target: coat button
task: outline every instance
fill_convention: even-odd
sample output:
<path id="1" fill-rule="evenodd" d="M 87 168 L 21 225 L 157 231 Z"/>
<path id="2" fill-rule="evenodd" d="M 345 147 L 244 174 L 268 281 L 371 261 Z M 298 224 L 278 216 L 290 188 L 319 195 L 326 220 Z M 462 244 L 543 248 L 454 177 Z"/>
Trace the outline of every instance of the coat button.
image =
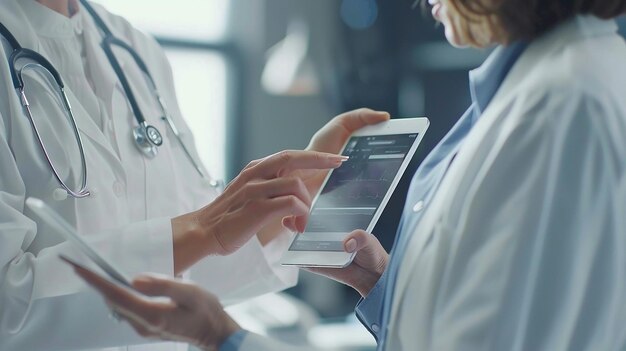
<path id="1" fill-rule="evenodd" d="M 125 188 L 124 184 L 120 181 L 115 181 L 113 184 L 113 191 L 115 195 L 119 198 L 123 197 L 125 194 Z"/>
<path id="2" fill-rule="evenodd" d="M 424 202 L 421 200 L 420 199 L 413 207 L 413 212 L 420 212 L 424 207 Z"/>
<path id="3" fill-rule="evenodd" d="M 377 324 L 372 324 L 371 329 L 374 333 L 378 333 L 380 330 L 380 326 Z"/>

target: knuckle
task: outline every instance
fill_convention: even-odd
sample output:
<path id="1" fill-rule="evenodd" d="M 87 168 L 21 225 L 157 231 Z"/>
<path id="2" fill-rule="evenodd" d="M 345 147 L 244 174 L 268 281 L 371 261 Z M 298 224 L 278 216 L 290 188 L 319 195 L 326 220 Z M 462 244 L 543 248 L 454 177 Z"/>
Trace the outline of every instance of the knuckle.
<path id="1" fill-rule="evenodd" d="M 295 192 L 299 190 L 300 186 L 300 182 L 298 178 L 292 177 L 285 179 L 285 187 L 289 189 L 291 192 Z"/>
<path id="2" fill-rule="evenodd" d="M 241 171 L 239 175 L 240 178 L 246 180 L 248 180 L 252 178 L 254 173 L 253 170 L 252 166 L 251 168 L 247 168 Z"/>
<path id="3" fill-rule="evenodd" d="M 293 160 L 294 156 L 291 151 L 283 150 L 278 153 L 276 157 L 279 161 L 278 169 L 276 172 L 276 177 L 280 178 L 284 176 L 288 171 L 289 170 L 285 167 Z"/>
<path id="4" fill-rule="evenodd" d="M 348 113 L 345 113 L 337 117 L 337 119 L 338 121 L 343 123 L 348 121 L 352 118 L 353 118 L 352 116 L 359 113 L 358 110 L 354 110 Z"/>
<path id="5" fill-rule="evenodd" d="M 244 168 L 244 169 L 248 169 L 252 167 L 253 167 L 260 162 L 261 162 L 261 159 L 257 159 L 253 160 L 247 163 L 247 164 Z"/>
<path id="6" fill-rule="evenodd" d="M 287 202 L 286 200 L 287 205 L 291 208 L 295 208 L 298 207 L 299 203 L 299 199 L 294 195 L 290 195 L 288 196 L 287 197 Z"/>
<path id="7" fill-rule="evenodd" d="M 324 159 L 326 158 L 322 157 L 322 154 L 318 152 L 317 152 L 313 154 L 313 158 L 316 163 L 321 163 L 326 160 Z"/>
<path id="8" fill-rule="evenodd" d="M 387 260 L 386 256 L 382 255 L 380 255 L 377 260 L 377 263 L 375 264 L 375 268 L 377 272 L 384 272 L 387 266 Z"/>
<path id="9" fill-rule="evenodd" d="M 365 231 L 361 229 L 359 229 L 355 231 L 355 236 L 361 237 L 367 240 L 369 240 L 370 234 Z"/>
<path id="10" fill-rule="evenodd" d="M 293 156 L 292 152 L 287 150 L 282 150 L 284 151 L 280 151 L 277 156 L 282 162 L 286 163 L 290 161 L 293 157 Z"/>

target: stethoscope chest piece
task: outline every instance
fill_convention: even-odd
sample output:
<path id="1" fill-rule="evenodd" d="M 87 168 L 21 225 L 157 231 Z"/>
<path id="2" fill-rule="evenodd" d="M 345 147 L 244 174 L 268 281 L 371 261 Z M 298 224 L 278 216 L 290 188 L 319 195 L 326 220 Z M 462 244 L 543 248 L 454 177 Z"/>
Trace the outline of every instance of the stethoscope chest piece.
<path id="1" fill-rule="evenodd" d="M 150 125 L 142 124 L 133 129 L 133 138 L 138 149 L 145 155 L 150 158 L 154 158 L 158 153 L 158 146 L 161 146 L 163 143 L 163 138 L 161 134 L 156 127 Z"/>

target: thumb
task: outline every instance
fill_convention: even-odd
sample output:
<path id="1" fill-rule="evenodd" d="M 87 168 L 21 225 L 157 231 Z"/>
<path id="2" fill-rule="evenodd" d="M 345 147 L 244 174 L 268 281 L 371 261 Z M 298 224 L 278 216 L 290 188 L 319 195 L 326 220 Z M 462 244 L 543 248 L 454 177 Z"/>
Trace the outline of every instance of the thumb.
<path id="1" fill-rule="evenodd" d="M 371 250 L 376 244 L 380 245 L 377 240 L 374 236 L 368 233 L 363 230 L 355 230 L 346 236 L 344 240 L 344 250 L 349 253 L 357 252 L 365 250 Z"/>
<path id="2" fill-rule="evenodd" d="M 356 110 L 343 114 L 340 119 L 340 122 L 348 131 L 353 132 L 367 125 L 375 124 L 386 121 L 390 119 L 389 113 L 382 111 L 375 111 L 367 108 L 364 108 Z"/>
<path id="3" fill-rule="evenodd" d="M 377 268 L 386 266 L 387 257 L 387 253 L 375 236 L 362 230 L 355 230 L 348 235 L 344 240 L 344 250 L 350 253 L 357 252 L 354 262 L 364 267 L 377 269 Z"/>

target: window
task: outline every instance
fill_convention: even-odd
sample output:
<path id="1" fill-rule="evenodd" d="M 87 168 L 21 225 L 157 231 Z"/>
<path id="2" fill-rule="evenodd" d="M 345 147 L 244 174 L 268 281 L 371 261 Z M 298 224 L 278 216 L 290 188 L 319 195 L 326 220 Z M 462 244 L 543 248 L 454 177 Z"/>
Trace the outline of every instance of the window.
<path id="1" fill-rule="evenodd" d="M 165 49 L 173 68 L 174 81 L 178 99 L 182 113 L 194 134 L 196 145 L 202 161 L 214 178 L 225 179 L 225 149 L 227 97 L 226 87 L 227 73 L 227 66 L 224 56 L 212 51 L 192 50 L 175 48 Z"/>
<path id="2" fill-rule="evenodd" d="M 194 133 L 196 144 L 201 160 L 213 177 L 223 179 L 226 174 L 225 158 L 226 150 L 226 121 L 228 108 L 227 83 L 229 66 L 227 52 L 218 44 L 225 41 L 229 15 L 229 0 L 183 0 L 177 1 L 129 0 L 96 0 L 112 12 L 123 16 L 136 27 L 156 37 L 161 43 L 172 66 L 178 101 L 183 115 L 190 128 Z"/>

